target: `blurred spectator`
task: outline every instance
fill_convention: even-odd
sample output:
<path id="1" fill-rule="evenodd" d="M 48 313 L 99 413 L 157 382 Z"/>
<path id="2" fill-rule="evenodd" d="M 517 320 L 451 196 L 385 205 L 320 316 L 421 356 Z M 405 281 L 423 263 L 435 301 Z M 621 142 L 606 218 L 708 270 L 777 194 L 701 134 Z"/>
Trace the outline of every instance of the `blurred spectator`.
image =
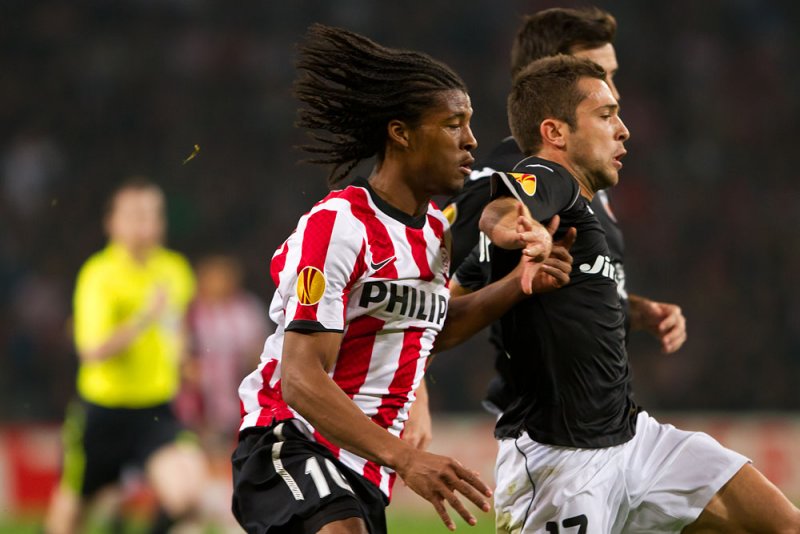
<path id="1" fill-rule="evenodd" d="M 181 396 L 181 414 L 201 435 L 208 446 L 229 455 L 234 444 L 240 420 L 240 409 L 236 391 L 243 377 L 258 364 L 264 340 L 271 333 L 272 325 L 268 318 L 266 309 L 260 299 L 242 287 L 243 272 L 240 264 L 234 257 L 225 255 L 210 255 L 197 261 L 197 294 L 189 309 L 188 322 L 190 341 L 190 357 L 186 374 L 188 378 Z"/>
<path id="2" fill-rule="evenodd" d="M 43 132 L 30 129 L 19 134 L 3 155 L 2 168 L 2 191 L 10 205 L 23 220 L 29 221 L 38 215 L 48 204 L 50 200 L 47 196 L 54 182 L 60 178 L 63 171 L 64 162 L 60 147 Z"/>

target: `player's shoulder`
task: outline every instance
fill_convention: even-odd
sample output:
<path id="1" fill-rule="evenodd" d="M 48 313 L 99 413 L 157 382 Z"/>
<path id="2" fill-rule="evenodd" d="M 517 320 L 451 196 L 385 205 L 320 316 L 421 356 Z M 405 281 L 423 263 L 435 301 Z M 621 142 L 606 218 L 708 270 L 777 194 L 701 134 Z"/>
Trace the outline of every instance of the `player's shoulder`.
<path id="1" fill-rule="evenodd" d="M 534 156 L 530 156 L 518 161 L 515 166 L 511 169 L 511 173 L 524 173 L 537 174 L 543 177 L 562 177 L 564 173 L 568 173 L 564 168 L 557 163 Z"/>
<path id="2" fill-rule="evenodd" d="M 578 188 L 576 180 L 567 169 L 557 163 L 535 156 L 530 156 L 518 162 L 511 171 L 507 173 L 511 177 L 521 183 L 535 182 L 538 186 L 544 186 L 550 188 L 565 188 L 571 191 Z"/>
<path id="3" fill-rule="evenodd" d="M 356 184 L 351 184 L 342 188 L 331 191 L 314 205 L 311 211 L 321 208 L 330 210 L 339 211 L 346 209 L 348 205 L 366 203 L 366 192 L 363 188 Z"/>
<path id="4" fill-rule="evenodd" d="M 437 204 L 432 200 L 428 203 L 427 214 L 427 220 L 429 224 L 441 225 L 448 228 L 451 223 L 450 219 L 446 213 L 447 207 L 444 210 L 439 208 Z"/>
<path id="5" fill-rule="evenodd" d="M 343 228 L 347 228 L 348 233 L 353 227 L 360 227 L 359 219 L 364 219 L 363 214 L 370 212 L 368 194 L 364 188 L 352 184 L 342 188 L 331 191 L 324 197 L 315 203 L 310 210 L 300 217 L 297 228 L 302 232 L 292 234 L 289 239 L 292 240 L 303 239 L 303 236 L 309 232 L 315 233 L 324 229 L 337 232 Z"/>

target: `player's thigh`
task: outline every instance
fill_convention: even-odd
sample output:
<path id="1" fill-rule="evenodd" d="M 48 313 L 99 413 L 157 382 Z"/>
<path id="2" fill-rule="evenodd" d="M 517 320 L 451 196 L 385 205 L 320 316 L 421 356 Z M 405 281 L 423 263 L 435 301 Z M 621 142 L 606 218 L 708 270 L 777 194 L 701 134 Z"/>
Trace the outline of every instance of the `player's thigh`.
<path id="1" fill-rule="evenodd" d="M 750 464 L 745 464 L 714 496 L 695 522 L 687 526 L 682 532 L 686 534 L 695 534 L 717 532 L 733 533 L 742 532 L 756 532 L 764 534 L 777 533 L 800 533 L 800 511 L 783 495 L 779 489 Z"/>
<path id="2" fill-rule="evenodd" d="M 625 532 L 638 533 L 663 532 L 677 532 L 697 519 L 712 498 L 748 461 L 746 457 L 725 447 L 705 433 L 681 430 L 671 425 L 660 423 L 642 411 L 638 417 L 635 437 L 626 445 L 628 452 L 628 459 L 626 463 L 626 484 L 632 504 L 632 508 L 625 524 Z"/>
<path id="3" fill-rule="evenodd" d="M 614 523 L 618 514 L 623 513 L 627 503 L 622 465 L 623 456 L 621 447 L 579 450 L 538 444 L 525 435 L 515 440 L 503 440 L 500 445 L 496 472 L 497 484 L 495 499 L 498 532 L 536 532 L 581 534 L 614 532 Z"/>

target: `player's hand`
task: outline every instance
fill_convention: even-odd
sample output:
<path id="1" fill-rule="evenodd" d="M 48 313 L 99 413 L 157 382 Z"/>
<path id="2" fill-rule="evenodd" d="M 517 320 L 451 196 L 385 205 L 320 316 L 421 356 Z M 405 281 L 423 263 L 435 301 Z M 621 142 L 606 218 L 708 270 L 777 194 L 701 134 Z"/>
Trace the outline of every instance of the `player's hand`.
<path id="1" fill-rule="evenodd" d="M 558 215 L 554 216 L 547 228 L 532 219 L 520 202 L 517 206 L 517 239 L 522 247 L 522 255 L 519 268 L 521 269 L 521 290 L 526 295 L 531 295 L 534 290 L 534 280 L 549 256 L 552 248 L 552 235 L 557 228 L 560 220 Z"/>
<path id="2" fill-rule="evenodd" d="M 562 287 L 569 284 L 573 261 L 570 251 L 577 237 L 577 230 L 571 226 L 562 239 L 554 242 L 549 257 L 544 261 L 533 279 L 532 289 L 533 293 L 545 293 Z M 558 221 L 551 221 L 546 228 L 553 236 L 557 228 Z M 557 214 L 553 219 L 558 219 Z"/>
<path id="3" fill-rule="evenodd" d="M 401 437 L 413 447 L 420 450 L 425 450 L 432 440 L 432 421 L 429 408 L 426 402 L 419 402 L 419 399 L 413 403 Z"/>
<path id="4" fill-rule="evenodd" d="M 552 230 L 543 226 L 531 217 L 522 203 L 517 203 L 517 240 L 522 250 L 522 255 L 530 258 L 535 262 L 539 263 L 544 261 L 549 256 L 552 246 L 552 235 L 557 228 L 560 220 L 557 214 L 551 221 L 551 225 L 555 222 L 555 226 Z"/>
<path id="5" fill-rule="evenodd" d="M 476 518 L 469 512 L 455 492 L 457 491 L 486 513 L 491 509 L 488 499 L 493 494 L 488 486 L 481 481 L 477 473 L 469 470 L 455 459 L 420 451 L 411 451 L 404 462 L 395 468 L 398 474 L 413 491 L 432 503 L 444 524 L 450 530 L 455 530 L 455 525 L 444 505 L 445 501 L 469 524 L 474 526 L 477 522 Z"/>
<path id="6" fill-rule="evenodd" d="M 674 353 L 681 348 L 687 338 L 686 320 L 680 307 L 674 304 L 653 301 L 636 295 L 631 295 L 629 302 L 631 317 L 631 325 L 633 329 L 647 331 L 659 341 L 661 345 L 662 352 L 666 354 Z"/>
<path id="7" fill-rule="evenodd" d="M 501 248 L 511 250 L 523 249 L 523 254 L 533 258 L 540 262 L 546 258 L 552 245 L 552 240 L 546 229 L 537 221 L 532 218 L 529 211 L 522 202 L 511 198 L 503 198 L 492 201 L 482 212 L 479 227 L 495 245 Z"/>

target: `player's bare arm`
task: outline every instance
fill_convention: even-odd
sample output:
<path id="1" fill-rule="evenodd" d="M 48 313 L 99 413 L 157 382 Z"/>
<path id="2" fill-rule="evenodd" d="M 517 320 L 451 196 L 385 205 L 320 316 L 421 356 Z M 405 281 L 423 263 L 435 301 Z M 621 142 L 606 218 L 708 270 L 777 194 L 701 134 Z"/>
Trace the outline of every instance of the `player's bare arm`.
<path id="1" fill-rule="evenodd" d="M 335 383 L 327 373 L 337 357 L 342 337 L 340 333 L 320 332 L 310 333 L 286 332 L 282 362 L 282 390 L 284 400 L 305 418 L 331 442 L 367 459 L 392 468 L 412 490 L 431 502 L 448 528 L 454 529 L 455 525 L 444 507 L 445 500 L 470 524 L 476 524 L 476 519 L 465 507 L 454 491 L 459 492 L 484 511 L 491 509 L 486 498 L 491 496 L 491 491 L 474 472 L 467 469 L 454 459 L 421 451 L 391 434 L 370 420 Z"/>
<path id="2" fill-rule="evenodd" d="M 663 353 L 670 354 L 679 350 L 687 339 L 686 320 L 680 307 L 675 304 L 654 301 L 638 295 L 629 294 L 629 304 L 631 327 L 634 330 L 646 331 L 652 335 L 660 342 Z"/>

